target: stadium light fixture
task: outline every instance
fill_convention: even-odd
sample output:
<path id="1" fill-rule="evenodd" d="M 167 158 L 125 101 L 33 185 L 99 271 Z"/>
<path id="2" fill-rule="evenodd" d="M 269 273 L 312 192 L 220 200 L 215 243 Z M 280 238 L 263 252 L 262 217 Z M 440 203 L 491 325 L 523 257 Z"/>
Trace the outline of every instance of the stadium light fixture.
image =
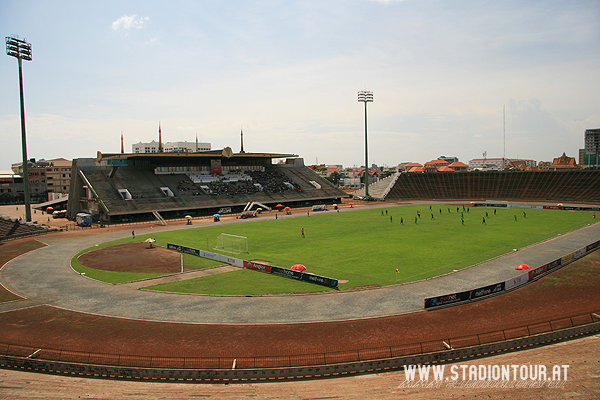
<path id="1" fill-rule="evenodd" d="M 17 58 L 18 62 L 19 72 L 20 98 L 21 123 L 22 143 L 23 171 L 24 197 L 26 216 L 26 221 L 31 223 L 30 195 L 27 152 L 24 101 L 24 97 L 22 71 L 22 60 L 31 61 L 32 59 L 32 48 L 31 44 L 20 38 L 11 36 L 6 38 L 6 51 L 7 55 Z"/>
<path id="2" fill-rule="evenodd" d="M 367 102 L 373 102 L 373 92 L 364 90 L 358 92 L 358 102 L 364 102 L 365 110 L 365 197 L 369 197 L 369 193 L 368 189 L 369 183 L 368 181 L 369 177 L 368 170 L 369 172 L 368 161 L 368 151 L 367 128 Z"/>

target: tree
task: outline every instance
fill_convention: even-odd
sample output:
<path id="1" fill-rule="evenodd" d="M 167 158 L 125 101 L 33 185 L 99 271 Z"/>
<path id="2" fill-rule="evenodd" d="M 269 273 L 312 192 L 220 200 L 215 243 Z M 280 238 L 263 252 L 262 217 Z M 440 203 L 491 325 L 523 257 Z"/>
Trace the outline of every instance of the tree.
<path id="1" fill-rule="evenodd" d="M 330 176 L 326 178 L 335 185 L 339 185 L 340 181 L 341 180 L 343 179 L 343 175 L 337 171 L 335 171 L 330 174 Z"/>
<path id="2" fill-rule="evenodd" d="M 397 171 L 390 169 L 388 169 L 383 172 L 381 177 L 384 178 L 385 178 L 394 174 Z"/>

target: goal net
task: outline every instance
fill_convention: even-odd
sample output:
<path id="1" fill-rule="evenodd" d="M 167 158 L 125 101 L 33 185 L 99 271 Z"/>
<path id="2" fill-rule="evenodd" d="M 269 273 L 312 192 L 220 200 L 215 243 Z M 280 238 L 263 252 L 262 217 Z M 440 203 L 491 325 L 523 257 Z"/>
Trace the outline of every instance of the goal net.
<path id="1" fill-rule="evenodd" d="M 248 241 L 247 237 L 228 234 L 223 233 L 217 236 L 217 244 L 214 250 L 218 250 L 231 253 L 233 254 L 248 253 Z"/>

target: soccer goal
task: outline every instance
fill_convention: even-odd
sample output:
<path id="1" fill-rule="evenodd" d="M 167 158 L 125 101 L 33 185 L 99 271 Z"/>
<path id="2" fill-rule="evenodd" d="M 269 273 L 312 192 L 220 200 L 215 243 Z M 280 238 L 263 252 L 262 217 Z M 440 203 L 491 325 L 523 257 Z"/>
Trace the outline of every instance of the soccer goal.
<path id="1" fill-rule="evenodd" d="M 247 237 L 228 234 L 223 233 L 217 236 L 217 245 L 214 250 L 219 250 L 233 254 L 248 253 L 248 239 Z"/>

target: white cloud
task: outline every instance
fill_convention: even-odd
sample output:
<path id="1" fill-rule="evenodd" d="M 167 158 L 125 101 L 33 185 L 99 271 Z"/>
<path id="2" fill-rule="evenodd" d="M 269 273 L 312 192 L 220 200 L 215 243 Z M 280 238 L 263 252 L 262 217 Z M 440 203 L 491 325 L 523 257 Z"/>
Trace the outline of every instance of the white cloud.
<path id="1" fill-rule="evenodd" d="M 140 29 L 145 21 L 149 20 L 149 17 L 139 17 L 135 14 L 130 16 L 123 16 L 113 22 L 111 26 L 113 30 L 123 29 L 128 30 L 132 28 Z"/>

